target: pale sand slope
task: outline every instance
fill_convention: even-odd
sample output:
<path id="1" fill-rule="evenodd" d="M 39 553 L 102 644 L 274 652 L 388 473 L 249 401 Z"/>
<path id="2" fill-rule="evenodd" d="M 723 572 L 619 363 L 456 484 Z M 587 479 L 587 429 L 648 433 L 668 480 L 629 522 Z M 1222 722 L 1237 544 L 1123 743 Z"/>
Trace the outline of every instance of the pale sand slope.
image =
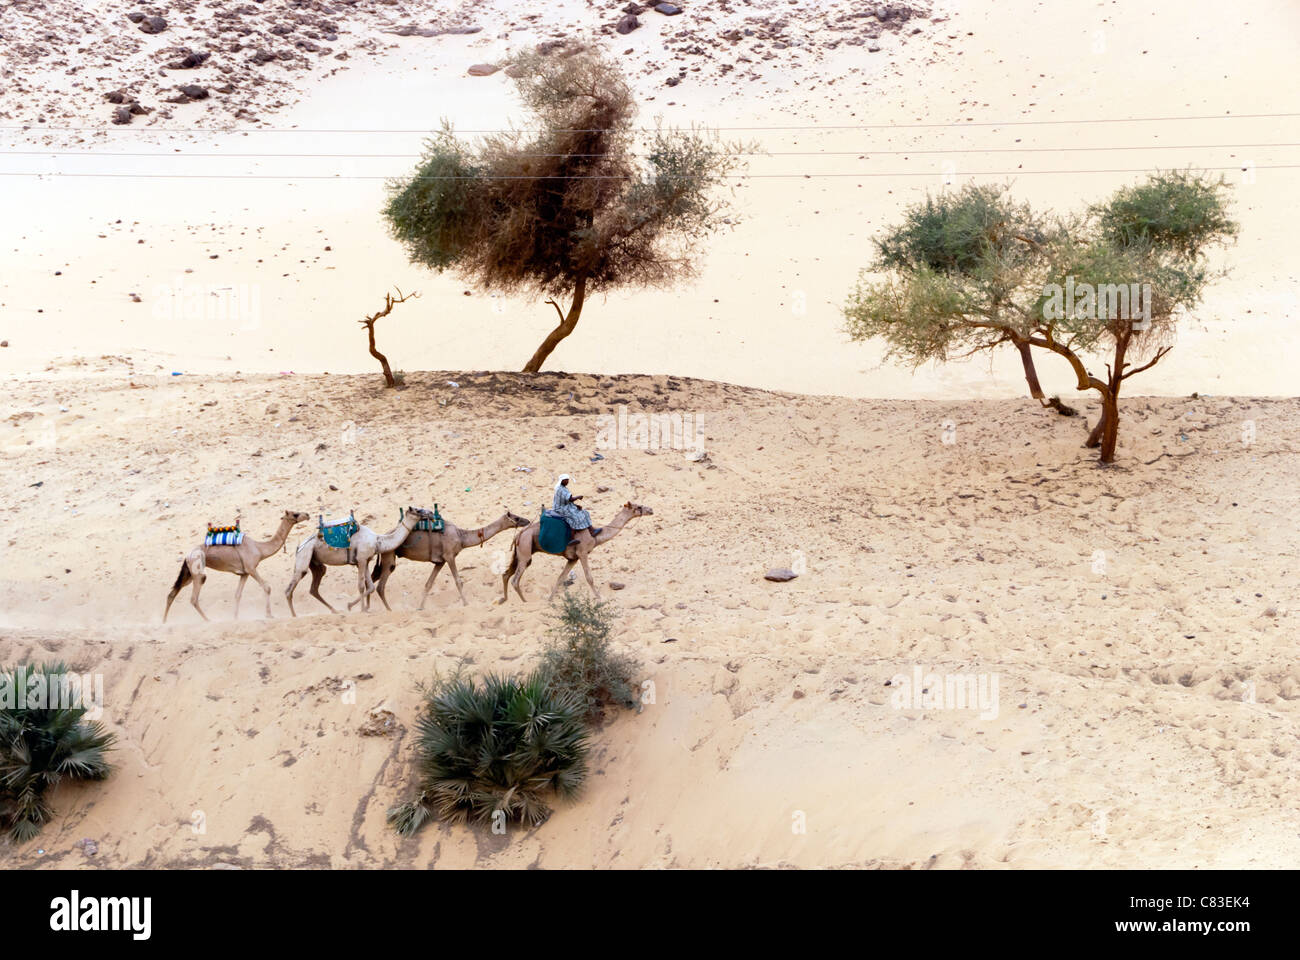
<path id="1" fill-rule="evenodd" d="M 0 232 L 0 340 L 0 371 L 28 373 L 59 357 L 122 353 L 184 371 L 368 371 L 355 320 L 376 309 L 393 285 L 424 294 L 383 321 L 380 337 L 400 369 L 519 367 L 555 321 L 552 308 L 536 300 L 465 296 L 466 283 L 410 266 L 379 220 L 383 176 L 410 172 L 424 131 L 446 116 L 464 130 L 500 127 L 520 118 L 506 76 L 467 77 L 466 66 L 558 35 L 592 37 L 626 61 L 643 104 L 642 123 L 711 124 L 770 153 L 753 158 L 734 198 L 742 221 L 711 243 L 697 282 L 661 292 L 621 292 L 591 301 L 577 332 L 551 358 L 554 369 L 688 374 L 776 389 L 863 396 L 1012 397 L 1025 392 L 1014 355 L 953 365 L 918 372 L 880 363 L 879 345 L 845 345 L 839 309 L 874 239 L 910 202 L 978 170 L 978 181 L 1014 180 L 1017 194 L 1047 209 L 1076 209 L 1140 175 L 1065 171 L 1197 166 L 1230 169 L 1243 234 L 1221 261 L 1233 271 L 1182 329 L 1176 353 L 1142 378 L 1138 389 L 1155 394 L 1290 395 L 1295 379 L 1279 359 L 1300 349 L 1292 213 L 1300 204 L 1300 170 L 1267 168 L 1300 163 L 1300 119 L 1058 123 L 1141 117 L 1219 116 L 1294 111 L 1292 64 L 1300 11 L 1290 0 L 1265 0 L 1239 12 L 1205 0 L 1149 5 L 969 0 L 880 36 L 881 52 L 829 40 L 845 22 L 780 3 L 734 10 L 697 2 L 678 18 L 645 13 L 642 28 L 626 37 L 599 32 L 623 5 L 568 1 L 521 10 L 513 3 L 483 3 L 466 15 L 486 29 L 471 36 L 381 38 L 376 58 L 353 57 L 337 75 L 297 70 L 271 91 L 293 107 L 258 114 L 265 124 L 309 130 L 408 130 L 407 134 L 283 133 L 168 134 L 141 124 L 73 134 L 3 131 L 5 149 L 31 149 L 58 142 L 84 156 L 0 156 L 0 170 L 326 177 L 300 180 L 4 179 L 8 204 Z M 719 39 L 751 13 L 790 10 L 784 41 Z M 221 125 L 229 115 L 208 101 L 176 107 L 161 127 Z M 373 11 L 399 22 L 441 22 L 430 4 Z M 1044 361 L 1044 386 L 1072 395 L 1074 383 L 1066 364 Z M 825 125 L 956 123 L 955 127 L 828 130 Z M 699 33 L 701 55 L 667 46 L 682 29 Z M 175 283 L 214 311 L 172 308 Z M 237 319 L 215 315 L 221 296 L 235 296 L 247 309 Z M 84 122 L 105 126 L 105 103 L 86 95 Z M 309 154 L 274 160 L 231 154 Z M 151 152 L 162 156 L 108 158 L 108 153 Z M 48 81 L 61 90 L 70 82 L 59 70 Z M 860 11 L 863 4 L 836 3 L 825 9 Z M 678 87 L 663 85 L 682 68 L 688 72 Z M 804 180 L 802 173 L 852 174 Z M 1249 184 L 1236 168 L 1252 164 Z"/>
<path id="2" fill-rule="evenodd" d="M 31 845 L 0 850 L 8 865 L 633 866 L 779 865 L 1237 867 L 1294 865 L 1300 852 L 1294 818 L 1300 676 L 1293 648 L 1298 404 L 1293 400 L 1131 398 L 1125 405 L 1120 465 L 1101 471 L 1079 446 L 1084 426 L 1023 401 L 891 401 L 795 396 L 674 378 L 422 373 L 399 395 L 378 390 L 376 377 L 151 378 L 110 364 L 96 376 L 67 374 L 55 390 L 67 413 L 48 407 L 49 383 L 9 383 L 9 406 L 34 414 L 4 427 L 0 661 L 60 657 L 104 677 L 108 725 L 122 737 L 111 782 L 57 791 L 58 819 Z M 539 559 L 524 580 L 532 602 L 499 607 L 490 561 L 506 537 L 461 555 L 470 606 L 461 608 L 445 575 L 424 614 L 412 612 L 427 566 L 400 564 L 391 584 L 395 612 L 329 616 L 299 588 L 300 619 L 289 620 L 281 593 L 292 563 L 284 553 L 264 562 L 277 619 L 263 623 L 255 586 L 246 591 L 242 621 L 230 622 L 235 577 L 212 573 L 203 597 L 214 622 L 202 625 L 182 595 L 167 626 L 159 624 L 165 594 L 203 522 L 242 515 L 259 536 L 288 508 L 331 513 L 351 508 L 386 530 L 403 504 L 439 502 L 449 518 L 468 526 L 510 509 L 533 515 L 561 469 L 571 472 L 601 522 L 628 498 L 654 507 L 592 558 L 599 584 L 620 580 L 618 642 L 642 657 L 656 702 L 600 731 L 588 791 L 538 829 L 501 836 L 436 826 L 402 842 L 384 824 L 385 809 L 409 795 L 417 682 L 465 657 L 474 670 L 524 670 L 537 653 L 556 559 Z M 700 415 L 711 462 L 692 465 L 677 451 L 614 450 L 590 464 L 598 414 L 618 406 Z M 886 680 L 923 672 L 996 674 L 1000 709 L 986 720 L 971 710 L 894 710 Z M 372 708 L 390 709 L 402 726 L 394 736 L 359 736 Z M 800 562 L 807 572 L 787 585 L 764 582 L 766 569 Z M 351 594 L 353 578 L 331 570 L 323 590 L 336 603 Z M 99 844 L 92 862 L 74 844 L 87 836 Z M 1256 443 L 1242 444 L 1243 422 L 1255 423 Z"/>

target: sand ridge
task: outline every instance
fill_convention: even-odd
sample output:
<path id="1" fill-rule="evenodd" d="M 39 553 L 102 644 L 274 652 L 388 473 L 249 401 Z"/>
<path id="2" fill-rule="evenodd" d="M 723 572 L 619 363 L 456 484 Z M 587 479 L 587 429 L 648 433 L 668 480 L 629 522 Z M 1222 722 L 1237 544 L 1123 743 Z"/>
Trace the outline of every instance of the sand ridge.
<path id="1" fill-rule="evenodd" d="M 5 659 L 60 657 L 105 677 L 107 719 L 123 740 L 110 784 L 59 790 L 60 819 L 34 844 L 1 853 L 12 865 L 505 866 L 1280 866 L 1298 853 L 1286 799 L 1296 764 L 1293 730 L 1300 677 L 1285 644 L 1293 614 L 1296 401 L 1129 398 L 1118 467 L 1104 471 L 1080 447 L 1084 425 L 1024 401 L 908 402 L 797 396 L 669 377 L 445 372 L 412 375 L 408 390 L 385 393 L 380 377 L 179 377 L 131 388 L 144 377 L 121 370 L 10 386 L 10 404 L 35 411 L 53 394 L 62 405 L 5 428 L 34 444 L 9 443 L 0 480 L 17 494 L 5 511 L 0 591 Z M 409 786 L 415 684 L 463 658 L 476 670 L 525 668 L 546 627 L 542 598 L 559 566 L 539 559 L 524 581 L 532 603 L 496 606 L 495 542 L 461 555 L 469 606 L 462 609 L 444 576 L 424 614 L 413 610 L 427 567 L 401 563 L 389 586 L 394 612 L 332 616 L 299 590 L 299 619 L 289 620 L 280 592 L 292 562 L 284 553 L 265 561 L 275 620 L 246 594 L 242 620 L 230 621 L 235 578 L 213 573 L 203 595 L 212 623 L 202 624 L 181 597 L 167 626 L 159 624 L 164 594 L 204 521 L 243 512 L 248 530 L 262 535 L 284 509 L 356 511 L 385 530 L 405 502 L 432 502 L 462 526 L 538 508 L 560 470 L 572 473 L 600 522 L 628 498 L 656 509 L 592 555 L 596 579 L 621 607 L 617 641 L 642 657 L 657 701 L 602 730 L 590 790 L 538 829 L 496 838 L 439 826 L 400 842 L 383 819 Z M 683 450 L 607 450 L 593 463 L 598 416 L 619 406 L 698 415 L 709 459 L 691 463 Z M 997 675 L 997 716 L 961 709 L 895 709 L 887 680 L 927 673 Z M 353 577 L 331 570 L 322 588 L 333 603 L 352 595 Z M 35 421 L 57 418 L 57 444 L 41 448 Z M 804 570 L 788 585 L 762 581 L 777 564 Z M 383 710 L 396 719 L 388 736 L 361 735 Z M 72 844 L 88 835 L 99 845 L 93 864 Z M 1256 423 L 1255 443 L 1241 442 L 1246 420 Z M 49 541 L 52 516 L 67 535 Z"/>

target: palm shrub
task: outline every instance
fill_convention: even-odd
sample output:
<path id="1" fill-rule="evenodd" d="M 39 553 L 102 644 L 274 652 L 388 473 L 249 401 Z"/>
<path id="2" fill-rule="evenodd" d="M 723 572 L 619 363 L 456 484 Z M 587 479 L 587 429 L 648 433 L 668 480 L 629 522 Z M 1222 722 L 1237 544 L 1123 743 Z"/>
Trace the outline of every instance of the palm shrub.
<path id="1" fill-rule="evenodd" d="M 584 706 L 584 717 L 590 725 L 597 726 L 604 721 L 606 705 L 615 704 L 631 709 L 635 707 L 637 699 L 631 682 L 640 665 L 633 656 L 612 650 L 613 615 L 612 604 L 565 592 L 553 611 L 550 637 L 542 654 L 539 669 L 543 674 L 551 691 L 575 695 Z"/>
<path id="2" fill-rule="evenodd" d="M 111 772 L 105 753 L 117 738 L 97 721 L 85 720 L 86 706 L 68 706 L 65 698 L 25 698 L 30 691 L 68 691 L 70 670 L 63 662 L 36 666 L 24 664 L 0 672 L 0 826 L 14 843 L 22 843 L 34 838 L 53 813 L 44 795 L 63 780 L 101 780 Z"/>
<path id="3" fill-rule="evenodd" d="M 474 823 L 490 822 L 498 811 L 505 819 L 537 826 L 551 814 L 550 799 L 571 799 L 579 793 L 586 779 L 588 743 L 581 702 L 574 695 L 550 690 L 539 671 L 524 677 L 489 674 L 480 682 L 458 673 L 447 680 L 436 680 L 425 692 L 425 704 L 417 723 L 418 796 L 388 811 L 388 822 L 402 835 L 412 835 L 430 819 Z"/>

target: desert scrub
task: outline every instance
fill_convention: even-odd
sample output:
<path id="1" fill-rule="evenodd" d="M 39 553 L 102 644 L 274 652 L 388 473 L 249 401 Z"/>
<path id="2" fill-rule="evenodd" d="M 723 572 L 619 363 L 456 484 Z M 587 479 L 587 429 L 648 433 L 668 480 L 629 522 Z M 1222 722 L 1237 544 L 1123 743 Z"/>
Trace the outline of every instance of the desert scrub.
<path id="1" fill-rule="evenodd" d="M 538 672 L 522 677 L 491 674 L 478 681 L 459 672 L 448 679 L 437 679 L 424 690 L 424 707 L 417 721 L 416 764 L 420 787 L 417 797 L 388 811 L 388 821 L 401 835 L 412 835 L 430 819 L 492 825 L 494 829 L 512 821 L 533 825 L 541 824 L 551 813 L 550 800 L 575 798 L 586 780 L 588 743 L 582 705 L 576 697 L 550 690 Z"/>
<path id="2" fill-rule="evenodd" d="M 632 683 L 640 664 L 633 656 L 613 650 L 611 644 L 614 617 L 613 606 L 610 602 L 589 599 L 566 591 L 553 608 L 549 639 L 542 653 L 539 668 L 551 692 L 574 695 L 583 704 L 585 720 L 592 726 L 599 726 L 605 720 L 605 708 L 611 704 L 633 709 L 637 700 Z"/>
<path id="3" fill-rule="evenodd" d="M 44 795 L 63 780 L 101 780 L 111 772 L 105 753 L 117 738 L 97 721 L 85 720 L 87 710 L 81 697 L 72 695 L 77 689 L 78 679 L 63 662 L 35 666 L 26 664 L 0 670 L 0 826 L 14 843 L 22 843 L 34 838 L 53 813 Z"/>

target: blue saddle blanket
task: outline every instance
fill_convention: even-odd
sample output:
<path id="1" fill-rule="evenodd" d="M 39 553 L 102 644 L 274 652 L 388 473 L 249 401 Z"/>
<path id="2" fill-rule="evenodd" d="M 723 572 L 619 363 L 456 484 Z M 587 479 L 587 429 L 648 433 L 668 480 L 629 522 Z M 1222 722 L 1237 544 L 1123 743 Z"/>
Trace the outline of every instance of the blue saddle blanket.
<path id="1" fill-rule="evenodd" d="M 205 535 L 204 546 L 231 545 L 238 545 L 242 543 L 244 534 L 237 530 L 223 530 L 219 531 L 210 531 Z"/>

